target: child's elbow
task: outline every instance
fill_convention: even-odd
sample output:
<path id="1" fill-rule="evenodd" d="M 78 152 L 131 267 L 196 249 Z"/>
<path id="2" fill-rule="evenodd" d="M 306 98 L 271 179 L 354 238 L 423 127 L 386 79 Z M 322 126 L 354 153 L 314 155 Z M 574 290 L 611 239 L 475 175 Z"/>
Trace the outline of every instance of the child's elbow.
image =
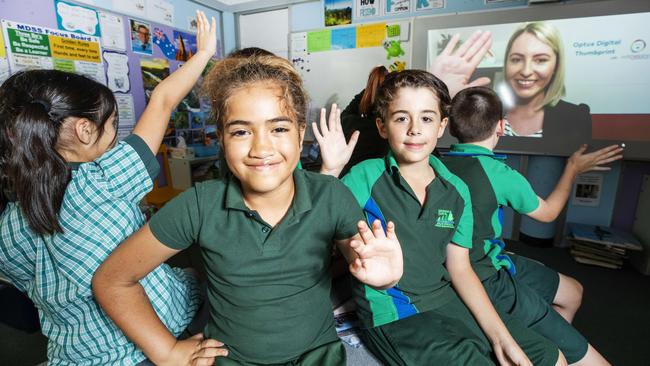
<path id="1" fill-rule="evenodd" d="M 110 280 L 104 268 L 104 266 L 100 266 L 96 272 L 95 272 L 91 281 L 91 286 L 94 297 L 99 301 L 102 297 L 106 288 L 108 285 Z"/>

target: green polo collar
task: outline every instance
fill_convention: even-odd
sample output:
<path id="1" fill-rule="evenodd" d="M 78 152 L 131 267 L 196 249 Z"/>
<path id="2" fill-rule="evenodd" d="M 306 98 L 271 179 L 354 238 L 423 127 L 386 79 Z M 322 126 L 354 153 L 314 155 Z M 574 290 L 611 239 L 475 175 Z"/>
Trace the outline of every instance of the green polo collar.
<path id="1" fill-rule="evenodd" d="M 385 158 L 387 168 L 391 173 L 396 171 L 399 172 L 399 166 L 391 149 L 388 153 Z M 429 156 L 429 165 L 437 172 L 440 168 L 442 166 L 442 162 L 437 158 L 431 154 Z"/>
<path id="2" fill-rule="evenodd" d="M 312 206 L 312 202 L 309 189 L 304 177 L 305 171 L 301 170 L 296 170 L 293 172 L 293 176 L 295 187 L 295 195 L 290 210 L 296 215 L 311 210 Z M 245 211 L 251 211 L 245 204 L 240 184 L 235 176 L 229 173 L 226 191 L 225 206 L 229 209 L 235 209 Z"/>
<path id="3" fill-rule="evenodd" d="M 452 144 L 450 148 L 451 152 L 459 152 L 473 154 L 491 155 L 492 156 L 494 155 L 493 151 L 481 146 L 469 143 L 462 144 Z"/>

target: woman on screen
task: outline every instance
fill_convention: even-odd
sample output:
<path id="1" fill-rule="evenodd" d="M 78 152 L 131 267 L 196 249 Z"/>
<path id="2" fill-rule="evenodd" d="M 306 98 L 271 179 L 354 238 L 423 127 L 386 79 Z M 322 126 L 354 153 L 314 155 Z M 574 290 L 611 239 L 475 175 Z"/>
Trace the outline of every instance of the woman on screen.
<path id="1" fill-rule="evenodd" d="M 591 139 L 591 118 L 588 105 L 583 104 L 577 105 L 561 100 L 565 95 L 564 79 L 566 70 L 565 59 L 562 41 L 558 30 L 550 24 L 542 22 L 523 23 L 511 36 L 506 48 L 504 66 L 505 85 L 497 89 L 502 100 L 508 108 L 505 136 L 546 137 L 576 137 L 580 140 Z"/>

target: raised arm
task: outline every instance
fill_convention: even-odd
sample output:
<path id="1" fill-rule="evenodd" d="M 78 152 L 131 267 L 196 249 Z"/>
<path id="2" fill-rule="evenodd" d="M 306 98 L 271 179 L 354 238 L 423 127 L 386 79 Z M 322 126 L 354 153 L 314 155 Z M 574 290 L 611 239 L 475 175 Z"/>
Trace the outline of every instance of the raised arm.
<path id="1" fill-rule="evenodd" d="M 492 304 L 483 286 L 471 265 L 468 249 L 450 243 L 447 247 L 446 267 L 450 275 L 452 284 L 459 296 L 468 308 L 489 340 L 500 365 L 533 365 L 511 335 Z"/>
<path id="2" fill-rule="evenodd" d="M 203 12 L 197 11 L 197 53 L 181 67 L 157 85 L 152 94 L 148 104 L 135 127 L 133 132 L 143 139 L 154 154 L 158 151 L 172 112 L 180 102 L 189 92 L 195 84 L 210 59 L 216 53 L 216 21 L 213 16 L 211 24 Z"/>
<path id="3" fill-rule="evenodd" d="M 401 247 L 395 233 L 395 227 L 392 222 L 388 222 L 385 234 L 380 221 L 376 219 L 371 230 L 365 221 L 359 221 L 357 226 L 360 233 L 346 240 L 340 240 L 335 242 L 349 264 L 349 269 L 352 275 L 362 282 L 378 289 L 386 289 L 394 286 L 401 278 L 403 271 L 403 261 Z"/>
<path id="4" fill-rule="evenodd" d="M 163 262 L 178 252 L 162 244 L 153 234 L 147 224 L 118 247 L 97 270 L 92 280 L 93 292 L 97 301 L 108 315 L 125 334 L 131 340 L 141 349 L 149 359 L 157 365 L 213 364 L 215 357 L 228 355 L 222 343 L 211 339 L 205 340 L 199 335 L 179 342 L 160 320 L 152 307 L 144 290 L 139 281 Z"/>
<path id="5" fill-rule="evenodd" d="M 568 160 L 563 173 L 555 188 L 551 193 L 546 200 L 538 196 L 539 204 L 538 208 L 529 213 L 528 216 L 536 220 L 543 222 L 550 222 L 556 219 L 563 209 L 572 190 L 573 182 L 579 174 L 589 171 L 606 171 L 612 168 L 601 166 L 620 159 L 621 159 L 623 149 L 617 145 L 611 145 L 591 153 L 585 154 L 588 145 L 585 144 L 580 147 Z"/>

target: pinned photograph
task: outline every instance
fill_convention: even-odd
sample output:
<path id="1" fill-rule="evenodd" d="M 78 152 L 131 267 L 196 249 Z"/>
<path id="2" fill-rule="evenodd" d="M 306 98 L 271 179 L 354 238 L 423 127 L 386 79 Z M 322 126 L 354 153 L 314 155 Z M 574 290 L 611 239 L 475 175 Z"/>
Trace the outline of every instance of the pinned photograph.
<path id="1" fill-rule="evenodd" d="M 131 48 L 133 52 L 142 54 L 151 55 L 153 54 L 152 40 L 151 33 L 151 25 L 148 23 L 133 19 L 130 19 L 131 41 Z"/>

